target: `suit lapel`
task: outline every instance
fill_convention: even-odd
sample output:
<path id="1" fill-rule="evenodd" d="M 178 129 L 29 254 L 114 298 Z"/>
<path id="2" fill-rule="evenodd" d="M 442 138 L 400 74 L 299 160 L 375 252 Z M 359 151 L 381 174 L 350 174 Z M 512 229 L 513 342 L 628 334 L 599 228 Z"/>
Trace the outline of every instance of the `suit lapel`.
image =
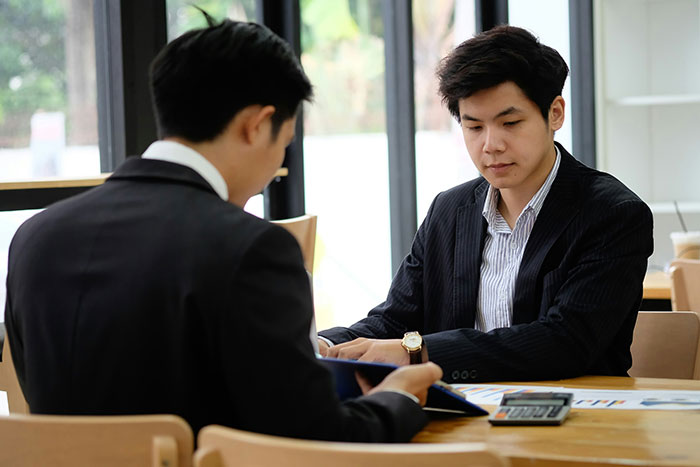
<path id="1" fill-rule="evenodd" d="M 477 300 L 480 278 L 480 266 L 487 225 L 482 213 L 488 187 L 488 183 L 484 180 L 474 191 L 474 198 L 472 202 L 459 207 L 457 211 L 454 258 L 453 318 L 454 323 L 449 323 L 456 328 L 474 326 Z"/>
<path id="2" fill-rule="evenodd" d="M 529 322 L 537 317 L 539 301 L 537 284 L 543 262 L 555 242 L 578 212 L 580 208 L 579 189 L 579 182 L 576 168 L 577 162 L 563 147 L 558 146 L 561 153 L 561 161 L 559 170 L 534 225 L 524 252 L 515 286 L 513 305 L 513 324 Z"/>

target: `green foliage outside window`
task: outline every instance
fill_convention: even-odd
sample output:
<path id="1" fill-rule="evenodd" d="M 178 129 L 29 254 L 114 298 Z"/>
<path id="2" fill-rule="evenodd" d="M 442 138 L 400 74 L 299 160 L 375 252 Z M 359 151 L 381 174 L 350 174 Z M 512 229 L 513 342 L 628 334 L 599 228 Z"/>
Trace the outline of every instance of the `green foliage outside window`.
<path id="1" fill-rule="evenodd" d="M 0 147 L 16 147 L 28 145 L 29 127 L 27 123 L 32 114 L 39 109 L 49 111 L 65 111 L 66 105 L 65 40 L 65 12 L 61 0 L 0 0 Z"/>
<path id="2" fill-rule="evenodd" d="M 381 0 L 301 0 L 302 31 L 302 63 L 314 87 L 315 99 L 313 106 L 305 115 L 305 134 L 326 134 L 383 132 L 385 128 L 384 55 L 383 26 L 381 14 Z"/>

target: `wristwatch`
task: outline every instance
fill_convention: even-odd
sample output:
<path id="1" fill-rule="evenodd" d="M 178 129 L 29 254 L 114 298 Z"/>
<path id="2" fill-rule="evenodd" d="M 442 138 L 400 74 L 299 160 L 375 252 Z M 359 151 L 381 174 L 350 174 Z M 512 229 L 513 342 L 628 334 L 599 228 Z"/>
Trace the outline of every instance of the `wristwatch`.
<path id="1" fill-rule="evenodd" d="M 422 362 L 422 358 L 423 340 L 422 336 L 416 331 L 406 332 L 401 342 L 402 347 L 408 352 L 410 360 L 410 364 L 418 364 Z"/>

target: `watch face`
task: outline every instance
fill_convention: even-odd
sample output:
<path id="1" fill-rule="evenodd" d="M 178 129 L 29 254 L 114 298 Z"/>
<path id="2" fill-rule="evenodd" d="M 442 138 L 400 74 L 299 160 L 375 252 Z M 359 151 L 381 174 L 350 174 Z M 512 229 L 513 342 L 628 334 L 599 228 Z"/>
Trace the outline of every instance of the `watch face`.
<path id="1" fill-rule="evenodd" d="M 418 335 L 411 335 L 404 337 L 403 342 L 403 343 L 407 348 L 412 349 L 417 349 L 421 347 L 422 342 L 422 338 Z"/>

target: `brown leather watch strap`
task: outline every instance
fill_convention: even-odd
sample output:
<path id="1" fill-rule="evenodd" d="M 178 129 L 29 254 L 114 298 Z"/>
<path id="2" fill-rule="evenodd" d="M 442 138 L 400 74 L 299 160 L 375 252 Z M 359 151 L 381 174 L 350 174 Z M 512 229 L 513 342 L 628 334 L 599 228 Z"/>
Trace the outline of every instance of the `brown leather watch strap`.
<path id="1" fill-rule="evenodd" d="M 422 363 L 422 349 L 418 350 L 409 352 L 410 364 L 418 364 Z"/>

